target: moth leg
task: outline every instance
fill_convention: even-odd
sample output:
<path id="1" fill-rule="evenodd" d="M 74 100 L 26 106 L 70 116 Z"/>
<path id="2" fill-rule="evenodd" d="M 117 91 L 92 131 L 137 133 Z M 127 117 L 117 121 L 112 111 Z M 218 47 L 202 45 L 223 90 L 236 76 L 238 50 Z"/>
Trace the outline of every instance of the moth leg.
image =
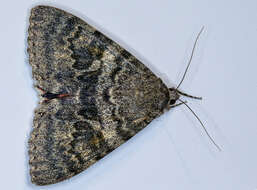
<path id="1" fill-rule="evenodd" d="M 47 92 L 45 90 L 37 85 L 35 87 L 41 91 L 43 95 L 44 94 Z"/>
<path id="2" fill-rule="evenodd" d="M 170 105 L 170 108 L 172 108 L 182 105 L 184 103 L 180 102 L 182 103 L 173 104 L 175 105 Z"/>
<path id="3" fill-rule="evenodd" d="M 70 97 L 72 95 L 68 94 L 59 94 L 57 98 L 61 98 Z"/>
<path id="4" fill-rule="evenodd" d="M 141 117 L 143 118 L 139 118 L 133 121 L 133 123 L 139 123 L 145 120 L 147 118 L 145 117 Z"/>
<path id="5" fill-rule="evenodd" d="M 51 100 L 49 99 L 43 99 L 45 100 L 41 101 L 41 104 L 45 104 L 49 102 Z"/>

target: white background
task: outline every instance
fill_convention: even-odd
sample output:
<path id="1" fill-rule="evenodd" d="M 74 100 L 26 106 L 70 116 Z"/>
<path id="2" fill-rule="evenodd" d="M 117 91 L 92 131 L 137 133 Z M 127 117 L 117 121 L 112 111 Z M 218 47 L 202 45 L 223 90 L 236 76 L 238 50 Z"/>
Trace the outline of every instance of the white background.
<path id="1" fill-rule="evenodd" d="M 0 124 L 1 128 L 0 139 L 0 189 L 21 190 L 40 189 L 57 190 L 101 190 L 105 189 L 118 190 L 123 189 L 172 190 L 257 190 L 257 100 L 257 79 L 256 75 L 257 65 L 257 0 L 150 0 L 114 0 L 102 1 L 76 0 L 44 1 L 18 0 L 1 1 L 0 22 L 1 26 L 0 35 L 0 107 Z M 183 106 L 178 107 L 155 120 L 144 130 L 134 138 L 79 175 L 61 183 L 44 187 L 38 187 L 30 183 L 28 171 L 27 142 L 32 124 L 33 113 L 38 101 L 31 77 L 31 69 L 27 63 L 26 42 L 29 12 L 31 8 L 38 4 L 52 5 L 70 12 L 80 17 L 120 44 L 136 56 L 164 80 L 167 85 L 178 84 L 185 68 L 196 36 L 203 24 L 205 29 L 199 41 L 191 67 L 181 89 L 193 95 L 199 95 L 203 97 L 203 101 L 188 100 L 190 105 L 197 113 L 215 140 L 222 148 L 222 152 L 218 151 L 205 134 L 194 116 Z"/>

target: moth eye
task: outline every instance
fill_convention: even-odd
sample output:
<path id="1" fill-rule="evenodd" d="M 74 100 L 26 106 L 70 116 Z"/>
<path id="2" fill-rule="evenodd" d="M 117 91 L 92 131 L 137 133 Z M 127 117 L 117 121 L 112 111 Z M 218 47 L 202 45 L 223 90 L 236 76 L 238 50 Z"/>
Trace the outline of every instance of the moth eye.
<path id="1" fill-rule="evenodd" d="M 169 88 L 169 90 L 172 92 L 177 90 L 173 88 Z"/>
<path id="2" fill-rule="evenodd" d="M 175 99 L 171 99 L 170 101 L 170 105 L 171 105 L 175 104 L 176 100 Z"/>

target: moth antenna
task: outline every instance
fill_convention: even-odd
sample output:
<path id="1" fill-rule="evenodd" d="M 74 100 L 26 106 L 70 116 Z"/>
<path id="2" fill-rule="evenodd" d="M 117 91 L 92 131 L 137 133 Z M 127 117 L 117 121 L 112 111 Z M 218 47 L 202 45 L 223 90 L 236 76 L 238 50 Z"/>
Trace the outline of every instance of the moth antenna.
<path id="1" fill-rule="evenodd" d="M 200 123 L 205 132 L 209 138 L 219 151 L 221 151 L 221 149 L 215 142 L 211 136 L 208 132 L 207 130 L 200 119 L 192 109 L 192 108 L 189 107 L 189 105 L 187 105 L 187 103 L 179 99 L 178 100 L 182 103 L 190 110 Z"/>
<path id="2" fill-rule="evenodd" d="M 194 53 L 197 43 L 198 40 L 204 28 L 204 26 L 203 26 L 198 34 L 194 43 L 193 49 L 192 49 L 189 61 L 185 71 L 182 78 L 180 82 L 176 88 L 177 89 L 180 87 L 185 77 L 190 65 L 191 64 Z"/>
<path id="3" fill-rule="evenodd" d="M 38 85 L 37 85 L 34 87 L 38 89 L 43 93 L 45 93 L 45 90 Z"/>

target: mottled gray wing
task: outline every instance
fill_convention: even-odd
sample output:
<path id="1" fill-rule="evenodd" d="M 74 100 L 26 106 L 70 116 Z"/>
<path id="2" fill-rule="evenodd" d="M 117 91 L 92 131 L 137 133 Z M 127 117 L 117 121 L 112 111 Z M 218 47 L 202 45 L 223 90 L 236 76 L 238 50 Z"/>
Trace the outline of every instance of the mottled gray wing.
<path id="1" fill-rule="evenodd" d="M 36 84 L 48 92 L 61 94 L 62 92 L 71 96 L 64 98 L 56 98 L 40 104 L 35 111 L 33 127 L 29 141 L 30 171 L 32 182 L 38 185 L 52 184 L 71 177 L 84 170 L 136 134 L 155 118 L 162 114 L 169 102 L 169 93 L 167 88 L 160 79 L 128 52 L 77 17 L 53 7 L 43 6 L 37 6 L 31 10 L 28 41 L 29 60 L 32 67 L 32 73 Z"/>

